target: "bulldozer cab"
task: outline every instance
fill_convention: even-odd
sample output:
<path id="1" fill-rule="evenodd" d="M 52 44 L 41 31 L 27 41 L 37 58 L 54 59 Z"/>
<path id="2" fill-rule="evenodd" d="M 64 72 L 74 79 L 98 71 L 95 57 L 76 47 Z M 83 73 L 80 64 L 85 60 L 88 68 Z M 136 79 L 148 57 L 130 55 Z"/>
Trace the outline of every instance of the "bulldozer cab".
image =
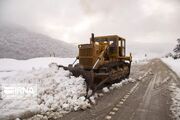
<path id="1" fill-rule="evenodd" d="M 78 57 L 80 66 L 82 66 L 84 70 L 85 69 L 90 69 L 94 68 L 95 65 L 96 67 L 96 63 L 98 60 L 98 65 L 99 65 L 112 61 L 126 60 L 125 59 L 129 60 L 130 59 L 126 57 L 126 46 L 125 48 L 126 43 L 125 39 L 116 35 L 102 36 L 94 37 L 94 34 L 92 34 L 92 36 L 90 39 L 90 44 L 82 44 L 78 46 L 79 48 L 79 55 Z"/>
<path id="2" fill-rule="evenodd" d="M 106 36 L 94 37 L 94 40 L 95 44 L 98 44 L 100 48 L 102 45 L 104 49 L 106 45 L 107 47 L 108 45 L 105 58 L 108 59 L 115 58 L 116 60 L 116 58 L 125 56 L 126 53 L 124 52 L 126 51 L 125 48 L 125 39 L 116 35 L 112 35 L 110 36 Z"/>

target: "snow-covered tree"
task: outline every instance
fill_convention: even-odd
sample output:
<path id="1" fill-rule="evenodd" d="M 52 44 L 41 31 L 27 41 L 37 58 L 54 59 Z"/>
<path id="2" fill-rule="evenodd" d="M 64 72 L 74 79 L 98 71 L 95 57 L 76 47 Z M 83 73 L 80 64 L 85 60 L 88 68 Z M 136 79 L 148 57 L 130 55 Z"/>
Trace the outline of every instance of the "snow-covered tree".
<path id="1" fill-rule="evenodd" d="M 175 54 L 174 58 L 177 58 L 175 59 L 180 58 L 180 38 L 178 39 L 177 40 L 178 44 L 176 46 L 173 51 L 175 52 Z"/>
<path id="2" fill-rule="evenodd" d="M 171 57 L 172 59 L 173 55 L 172 53 L 169 53 L 165 55 L 165 58 Z"/>

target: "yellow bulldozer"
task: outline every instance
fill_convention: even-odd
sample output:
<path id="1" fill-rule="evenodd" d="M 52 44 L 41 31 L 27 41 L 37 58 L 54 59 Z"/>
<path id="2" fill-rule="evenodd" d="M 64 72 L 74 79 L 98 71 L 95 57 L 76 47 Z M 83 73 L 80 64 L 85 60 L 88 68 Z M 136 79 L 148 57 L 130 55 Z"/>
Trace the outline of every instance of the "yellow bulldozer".
<path id="1" fill-rule="evenodd" d="M 105 86 L 107 86 L 117 82 L 120 82 L 121 80 L 129 77 L 132 59 L 131 53 L 129 56 L 126 56 L 126 40 L 123 38 L 116 35 L 102 36 L 95 37 L 93 33 L 92 33 L 89 44 L 82 44 L 78 45 L 79 50 L 79 54 L 73 64 L 71 64 L 67 67 L 59 65 L 61 66 L 58 67 L 62 67 L 66 70 L 67 70 L 71 71 L 74 76 L 77 77 L 81 75 L 85 80 L 86 81 L 87 89 L 87 94 L 90 88 L 93 91 L 92 94 L 97 90 Z M 78 59 L 79 63 L 75 64 Z"/>

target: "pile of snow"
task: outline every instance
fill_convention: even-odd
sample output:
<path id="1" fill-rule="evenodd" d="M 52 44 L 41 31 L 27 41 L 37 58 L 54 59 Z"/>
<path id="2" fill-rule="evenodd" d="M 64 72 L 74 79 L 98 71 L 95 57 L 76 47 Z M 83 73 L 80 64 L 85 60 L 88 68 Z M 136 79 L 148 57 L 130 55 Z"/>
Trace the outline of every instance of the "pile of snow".
<path id="1" fill-rule="evenodd" d="M 90 106 L 90 105 L 86 99 L 85 101 L 85 95 L 86 87 L 84 79 L 80 77 L 76 78 L 72 76 L 71 75 L 69 71 L 64 71 L 63 69 L 51 68 L 47 68 L 43 69 L 35 70 L 28 72 L 23 72 L 19 73 L 15 76 L 9 78 L 4 81 L 1 81 L 1 83 L 6 82 L 6 83 L 10 82 L 16 84 L 20 83 L 25 85 L 28 84 L 34 84 L 36 83 L 38 87 L 37 88 L 37 98 L 32 99 L 12 100 L 7 100 L 5 97 L 0 103 L 1 108 L 0 110 L 1 114 L 0 118 L 6 118 L 10 116 L 21 117 L 21 116 L 29 111 L 34 113 L 35 114 L 37 113 L 49 116 L 54 111 L 61 113 L 72 111 L 75 111 L 79 109 L 85 109 L 85 108 Z M 19 108 L 21 110 L 16 110 Z"/>
<path id="2" fill-rule="evenodd" d="M 109 91 L 117 88 L 121 88 L 124 84 L 125 85 L 129 83 L 133 83 L 137 81 L 136 80 L 131 78 L 127 79 L 125 79 L 118 83 L 116 83 L 112 84 L 108 89 L 108 87 L 104 87 L 102 90 L 103 93 L 106 93 L 111 92 Z"/>
<path id="3" fill-rule="evenodd" d="M 180 76 L 180 59 L 175 59 L 175 60 L 172 58 L 161 58 L 161 60 L 165 63 L 175 72 L 176 72 L 176 74 Z"/>
<path id="4" fill-rule="evenodd" d="M 106 87 L 105 86 L 102 90 L 104 93 L 108 93 L 109 91 L 110 90 Z"/>
<path id="5" fill-rule="evenodd" d="M 63 70 L 62 68 L 58 68 L 55 64 L 51 64 L 48 68 L 47 63 L 52 62 L 50 58 L 40 58 L 24 61 L 9 60 L 9 61 L 0 60 L 2 66 L 1 71 L 7 72 L 7 74 L 12 72 L 8 72 L 6 70 L 15 70 L 17 74 L 4 77 L 0 77 L 0 83 L 2 86 L 1 93 L 4 93 L 3 88 L 4 83 L 11 88 L 12 85 L 17 86 L 20 84 L 26 87 L 31 84 L 37 86 L 37 93 L 35 97 L 23 98 L 19 99 L 18 93 L 17 96 L 18 99 L 14 98 L 10 99 L 7 94 L 7 96 L 3 96 L 0 102 L 0 113 L 1 111 L 0 119 L 7 119 L 24 118 L 29 117 L 35 114 L 40 114 L 35 117 L 43 117 L 47 118 L 51 117 L 55 118 L 62 117 L 63 114 L 72 111 L 76 111 L 80 109 L 85 109 L 90 106 L 89 101 L 85 99 L 86 87 L 84 79 L 81 77 L 75 77 L 68 71 Z M 7 67 L 5 69 L 5 62 L 9 63 L 13 63 L 10 65 L 6 63 Z M 67 60 L 65 60 L 64 64 L 67 64 Z M 60 59 L 53 60 L 57 61 Z M 30 67 L 35 67 L 33 69 Z M 28 65 L 27 67 L 24 65 Z M 41 60 L 44 59 L 45 61 Z M 24 66 L 25 68 L 21 67 Z M 14 64 L 14 66 L 11 65 Z M 25 64 L 20 64 L 23 63 Z"/>
<path id="6" fill-rule="evenodd" d="M 173 83 L 170 87 L 170 91 L 172 92 L 171 96 L 172 94 L 172 106 L 171 104 L 170 109 L 174 118 L 177 120 L 180 120 L 180 87 L 179 89 L 175 83 Z"/>
<path id="7" fill-rule="evenodd" d="M 112 86 L 110 88 L 111 90 L 117 88 L 119 88 L 126 84 L 135 82 L 137 80 L 130 78 L 129 79 L 125 79 L 118 83 L 112 84 Z"/>

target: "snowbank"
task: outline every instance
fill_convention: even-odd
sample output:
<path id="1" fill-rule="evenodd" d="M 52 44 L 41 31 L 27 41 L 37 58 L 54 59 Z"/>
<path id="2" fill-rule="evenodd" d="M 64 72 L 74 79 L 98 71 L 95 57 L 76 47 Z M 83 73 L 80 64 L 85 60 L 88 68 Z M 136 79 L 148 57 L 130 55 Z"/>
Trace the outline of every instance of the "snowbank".
<path id="1" fill-rule="evenodd" d="M 175 72 L 176 72 L 176 74 L 180 76 L 180 59 L 173 60 L 175 59 L 172 58 L 161 58 L 161 60 L 165 63 Z"/>
<path id="2" fill-rule="evenodd" d="M 76 78 L 72 76 L 71 75 L 69 71 L 64 71 L 66 70 L 60 69 L 58 70 L 57 66 L 53 65 L 52 64 L 50 68 L 40 68 L 42 69 L 21 72 L 4 80 L 2 79 L 0 80 L 1 84 L 5 84 L 3 83 L 10 84 L 22 84 L 25 86 L 28 84 L 37 84 L 37 96 L 34 98 L 26 99 L 28 98 L 22 99 L 6 99 L 6 97 L 2 97 L 2 99 L 0 102 L 0 113 L 1 111 L 0 119 L 7 119 L 20 117 L 24 116 L 25 117 L 38 113 L 45 116 L 49 116 L 54 113 L 54 111 L 58 112 L 59 116 L 61 117 L 63 113 L 65 113 L 71 111 L 75 111 L 80 109 L 84 109 L 90 106 L 90 105 L 86 99 L 85 101 L 85 92 L 86 88 L 84 79 L 80 77 Z"/>
<path id="3" fill-rule="evenodd" d="M 117 89 L 123 87 L 121 86 L 125 85 L 129 83 L 133 83 L 137 81 L 136 79 L 128 78 L 130 79 L 125 79 L 118 83 L 115 83 L 113 84 L 109 87 L 104 87 L 102 90 L 103 93 L 109 93 L 111 89 L 112 90 Z M 101 96 L 101 95 L 100 94 L 100 96 Z"/>
<path id="4" fill-rule="evenodd" d="M 174 118 L 177 120 L 180 120 L 180 88 L 174 83 L 173 82 L 170 86 L 170 91 L 172 92 L 171 95 L 172 103 L 170 109 Z M 176 74 L 180 76 L 180 59 L 173 60 L 175 59 L 172 58 L 161 58 L 161 60 L 165 63 L 175 72 L 176 72 Z"/>
<path id="5" fill-rule="evenodd" d="M 56 65 L 51 64 L 50 68 L 48 65 L 51 63 L 57 63 L 66 66 L 74 61 L 74 58 L 54 58 L 38 58 L 27 60 L 2 59 L 0 59 L 0 98 L 2 98 L 0 101 L 0 119 L 13 119 L 19 117 L 29 117 L 35 114 L 40 114 L 44 116 L 61 117 L 63 113 L 66 113 L 70 111 L 75 111 L 80 109 L 84 109 L 91 106 L 86 99 L 85 101 L 85 92 L 86 88 L 84 79 L 80 77 L 76 78 L 72 76 L 70 72 L 62 69 L 58 69 Z M 13 97 L 6 94 L 9 93 L 4 89 L 15 87 L 17 92 L 17 88 L 22 87 L 23 89 L 29 87 L 29 85 L 35 85 L 32 87 L 38 89 L 33 91 L 33 96 L 28 96 L 27 98 L 27 93 L 22 96 L 18 93 L 13 92 Z M 56 116 L 55 113 L 56 110 Z"/>
<path id="6" fill-rule="evenodd" d="M 174 118 L 177 120 L 180 120 L 180 88 L 177 87 L 175 83 L 173 83 L 172 85 L 171 83 L 170 90 L 172 92 L 171 96 L 172 96 L 171 100 L 172 98 L 172 106 L 171 104 L 170 109 Z"/>

